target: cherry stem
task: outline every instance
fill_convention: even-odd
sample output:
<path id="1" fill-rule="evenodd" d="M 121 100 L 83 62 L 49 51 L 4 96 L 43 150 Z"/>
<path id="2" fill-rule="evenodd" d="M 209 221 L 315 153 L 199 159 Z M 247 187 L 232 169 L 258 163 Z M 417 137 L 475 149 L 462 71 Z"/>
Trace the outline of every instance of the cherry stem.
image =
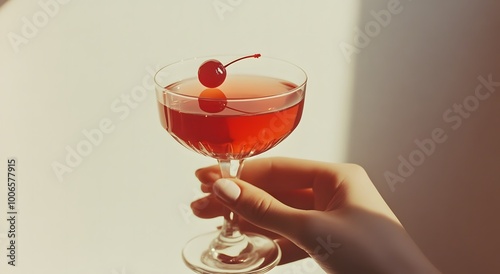
<path id="1" fill-rule="evenodd" d="M 257 58 L 261 57 L 261 54 L 252 54 L 254 55 L 250 55 L 239 58 L 225 65 L 224 64 L 224 68 L 234 63 L 243 59 L 250 58 Z"/>

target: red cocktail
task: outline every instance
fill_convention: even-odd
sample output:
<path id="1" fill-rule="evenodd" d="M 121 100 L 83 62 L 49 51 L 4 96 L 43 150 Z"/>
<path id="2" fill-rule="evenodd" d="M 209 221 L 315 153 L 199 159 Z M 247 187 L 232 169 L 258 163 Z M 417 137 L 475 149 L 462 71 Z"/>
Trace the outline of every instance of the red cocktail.
<path id="1" fill-rule="evenodd" d="M 196 77 L 196 73 L 208 58 L 199 58 L 182 61 L 162 68 L 155 76 L 157 98 L 161 124 L 179 143 L 203 155 L 218 159 L 223 177 L 238 177 L 243 163 L 244 159 L 264 152 L 281 142 L 295 129 L 299 122 L 302 114 L 307 77 L 303 70 L 285 61 L 267 58 L 250 59 L 236 63 L 226 72 L 219 61 L 231 64 L 235 57 L 219 56 L 209 64 L 216 69 L 218 74 L 224 74 L 222 79 L 208 79 L 209 84 L 201 84 L 201 77 Z M 239 230 L 237 216 L 229 212 L 224 217 L 224 223 L 221 230 L 194 238 L 188 243 L 183 252 L 183 258 L 187 265 L 197 273 L 263 273 L 268 271 L 278 263 L 281 255 L 278 245 L 267 237 L 255 234 L 242 234 Z"/>

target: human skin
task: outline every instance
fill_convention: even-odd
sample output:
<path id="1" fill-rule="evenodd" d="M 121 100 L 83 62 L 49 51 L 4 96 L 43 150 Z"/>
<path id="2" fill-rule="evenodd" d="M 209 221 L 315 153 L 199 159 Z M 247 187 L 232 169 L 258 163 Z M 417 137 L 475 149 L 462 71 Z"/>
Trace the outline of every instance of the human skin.
<path id="1" fill-rule="evenodd" d="M 306 160 L 285 158 L 266 158 L 247 161 L 239 179 L 222 179 L 218 166 L 211 166 L 197 170 L 195 174 L 202 184 L 202 190 L 211 194 L 193 202 L 191 206 L 195 215 L 202 218 L 211 218 L 224 215 L 225 207 L 240 215 L 240 226 L 242 230 L 264 234 L 274 239 L 279 244 L 283 254 L 281 264 L 290 262 L 310 256 L 328 273 L 340 273 L 429 274 L 440 273 L 426 257 L 407 233 L 400 222 L 378 192 L 364 169 L 355 164 L 337 164 Z"/>

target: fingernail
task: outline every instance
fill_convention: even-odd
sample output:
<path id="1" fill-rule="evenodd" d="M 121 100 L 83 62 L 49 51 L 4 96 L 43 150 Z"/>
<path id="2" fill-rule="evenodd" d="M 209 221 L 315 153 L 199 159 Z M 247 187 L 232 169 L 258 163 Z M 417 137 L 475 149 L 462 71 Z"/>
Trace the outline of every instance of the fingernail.
<path id="1" fill-rule="evenodd" d="M 214 193 L 223 200 L 228 203 L 234 203 L 238 198 L 241 192 L 241 190 L 236 183 L 235 184 L 232 180 L 226 179 L 219 179 L 214 183 L 213 188 Z"/>

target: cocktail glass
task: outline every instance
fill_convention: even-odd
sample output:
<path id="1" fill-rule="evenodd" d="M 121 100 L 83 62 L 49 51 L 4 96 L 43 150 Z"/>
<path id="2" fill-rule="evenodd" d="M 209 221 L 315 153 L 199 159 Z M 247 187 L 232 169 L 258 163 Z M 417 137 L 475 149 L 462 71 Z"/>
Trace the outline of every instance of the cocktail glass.
<path id="1" fill-rule="evenodd" d="M 284 140 L 297 126 L 301 118 L 303 108 L 307 77 L 302 69 L 286 61 L 264 57 L 239 61 L 227 69 L 227 78 L 218 88 L 206 88 L 198 80 L 197 75 L 198 69 L 206 60 L 215 59 L 227 64 L 238 56 L 211 56 L 180 61 L 162 68 L 155 75 L 156 92 L 161 123 L 174 139 L 186 147 L 200 154 L 214 158 L 218 161 L 222 177 L 235 178 L 239 177 L 245 159 L 266 151 Z M 277 265 L 281 257 L 279 246 L 272 240 L 262 235 L 241 232 L 238 223 L 238 216 L 227 210 L 222 227 L 218 230 L 197 237 L 188 242 L 182 253 L 183 259 L 187 266 L 197 273 L 265 273 Z"/>

